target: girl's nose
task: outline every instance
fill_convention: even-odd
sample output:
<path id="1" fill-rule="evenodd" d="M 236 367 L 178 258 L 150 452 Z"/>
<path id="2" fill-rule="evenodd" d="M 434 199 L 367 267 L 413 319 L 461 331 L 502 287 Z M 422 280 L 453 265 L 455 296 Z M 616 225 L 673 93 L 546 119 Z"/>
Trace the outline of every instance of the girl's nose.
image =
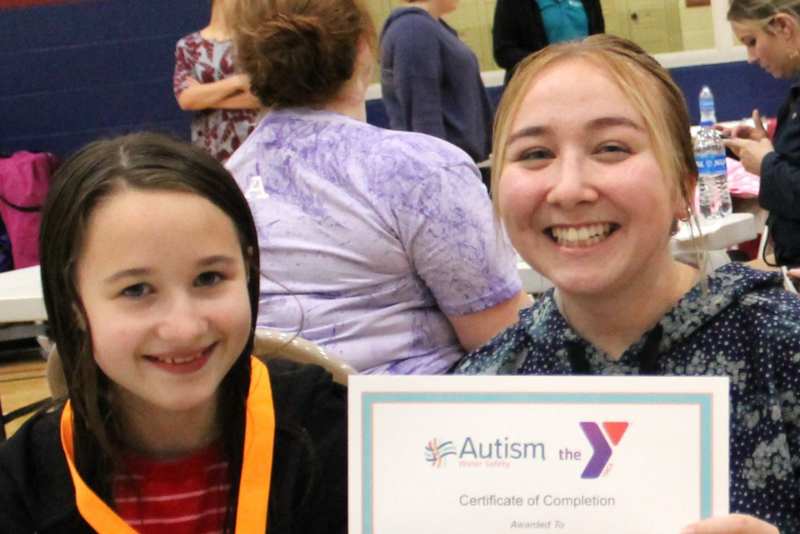
<path id="1" fill-rule="evenodd" d="M 203 336 L 208 328 L 208 323 L 192 299 L 187 296 L 175 297 L 167 308 L 158 328 L 159 337 L 165 340 L 177 342 L 191 342 Z"/>

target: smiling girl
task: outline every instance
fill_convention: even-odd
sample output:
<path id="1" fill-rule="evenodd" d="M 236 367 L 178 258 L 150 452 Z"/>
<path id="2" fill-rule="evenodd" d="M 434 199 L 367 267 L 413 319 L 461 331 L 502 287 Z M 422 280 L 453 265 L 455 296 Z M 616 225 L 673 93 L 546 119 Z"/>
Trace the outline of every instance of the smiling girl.
<path id="1" fill-rule="evenodd" d="M 709 520 L 687 527 L 686 532 L 775 534 L 775 527 L 755 517 L 764 518 L 789 533 L 800 530 L 799 480 L 800 402 L 794 393 L 800 385 L 800 299 L 784 291 L 779 273 L 756 272 L 738 264 L 728 264 L 709 274 L 674 260 L 668 244 L 678 220 L 688 218 L 697 172 L 690 141 L 688 115 L 682 94 L 663 68 L 635 44 L 610 36 L 593 36 L 581 42 L 550 47 L 523 62 L 501 101 L 495 132 L 496 207 L 517 251 L 538 271 L 552 280 L 555 287 L 520 314 L 520 322 L 459 362 L 456 372 L 471 374 L 719 375 L 731 377 L 730 510 L 739 514 Z"/>
<path id="2" fill-rule="evenodd" d="M 201 150 L 155 134 L 137 134 L 88 145 L 60 167 L 45 209 L 41 235 L 42 279 L 50 326 L 63 363 L 70 398 L 56 410 L 34 417 L 0 449 L 0 530 L 4 532 L 264 532 L 269 523 L 269 532 L 346 532 L 345 391 L 319 368 L 294 366 L 280 360 L 266 365 L 251 357 L 259 286 L 259 260 L 256 230 L 245 199 L 228 172 Z"/>

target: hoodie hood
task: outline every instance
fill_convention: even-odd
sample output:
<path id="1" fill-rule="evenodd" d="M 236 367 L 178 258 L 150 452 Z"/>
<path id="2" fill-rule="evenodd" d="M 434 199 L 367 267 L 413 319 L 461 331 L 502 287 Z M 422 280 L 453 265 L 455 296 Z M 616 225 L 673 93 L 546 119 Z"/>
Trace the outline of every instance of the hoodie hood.
<path id="1" fill-rule="evenodd" d="M 598 374 L 604 375 L 639 374 L 668 374 L 672 366 L 665 363 L 673 352 L 682 352 L 682 347 L 689 347 L 706 330 L 713 331 L 715 322 L 742 309 L 773 301 L 778 293 L 783 293 L 782 276 L 776 272 L 757 271 L 737 263 L 729 263 L 714 271 L 682 297 L 670 311 L 651 329 L 625 351 L 619 359 L 614 360 L 579 335 L 568 323 L 558 309 L 553 290 L 549 291 L 531 307 L 520 312 L 520 322 L 496 338 L 488 346 L 468 355 L 457 365 L 455 372 L 469 374 Z M 520 344 L 520 334 L 526 339 Z"/>

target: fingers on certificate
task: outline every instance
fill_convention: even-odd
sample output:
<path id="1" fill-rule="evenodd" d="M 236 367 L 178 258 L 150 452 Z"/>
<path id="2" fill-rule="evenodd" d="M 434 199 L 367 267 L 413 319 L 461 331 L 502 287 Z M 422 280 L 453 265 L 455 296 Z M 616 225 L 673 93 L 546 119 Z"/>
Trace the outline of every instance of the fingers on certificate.
<path id="1" fill-rule="evenodd" d="M 680 534 L 779 534 L 778 529 L 772 525 L 755 517 L 741 514 L 731 514 L 725 516 L 717 517 L 701 521 L 688 526 L 682 530 Z"/>

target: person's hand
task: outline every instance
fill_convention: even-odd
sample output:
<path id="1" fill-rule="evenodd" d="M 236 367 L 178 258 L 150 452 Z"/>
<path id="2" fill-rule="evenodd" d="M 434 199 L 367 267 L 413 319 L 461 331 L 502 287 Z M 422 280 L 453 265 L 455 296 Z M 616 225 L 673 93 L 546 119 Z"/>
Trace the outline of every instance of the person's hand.
<path id="1" fill-rule="evenodd" d="M 739 514 L 731 514 L 700 521 L 692 524 L 684 528 L 680 534 L 780 534 L 778 529 L 774 526 L 766 522 L 752 516 Z"/>
<path id="2" fill-rule="evenodd" d="M 788 276 L 800 282 L 800 268 L 796 268 L 792 269 L 788 269 L 787 272 Z"/>
<path id="3" fill-rule="evenodd" d="M 746 139 L 756 141 L 768 138 L 768 134 L 763 125 L 762 119 L 758 110 L 754 109 L 752 113 L 752 120 L 754 124 L 752 127 L 746 124 L 742 123 L 733 128 L 726 128 L 720 125 L 715 125 L 715 129 L 721 132 L 722 138 Z"/>
<path id="4" fill-rule="evenodd" d="M 725 139 L 724 143 L 726 147 L 730 148 L 739 159 L 745 169 L 749 172 L 756 175 L 760 175 L 763 158 L 769 153 L 775 151 L 772 142 L 766 137 L 759 140 L 741 139 Z"/>
<path id="5" fill-rule="evenodd" d="M 200 82 L 196 79 L 192 77 L 187 77 L 185 82 L 187 87 L 190 87 L 195 86 L 200 84 Z"/>

